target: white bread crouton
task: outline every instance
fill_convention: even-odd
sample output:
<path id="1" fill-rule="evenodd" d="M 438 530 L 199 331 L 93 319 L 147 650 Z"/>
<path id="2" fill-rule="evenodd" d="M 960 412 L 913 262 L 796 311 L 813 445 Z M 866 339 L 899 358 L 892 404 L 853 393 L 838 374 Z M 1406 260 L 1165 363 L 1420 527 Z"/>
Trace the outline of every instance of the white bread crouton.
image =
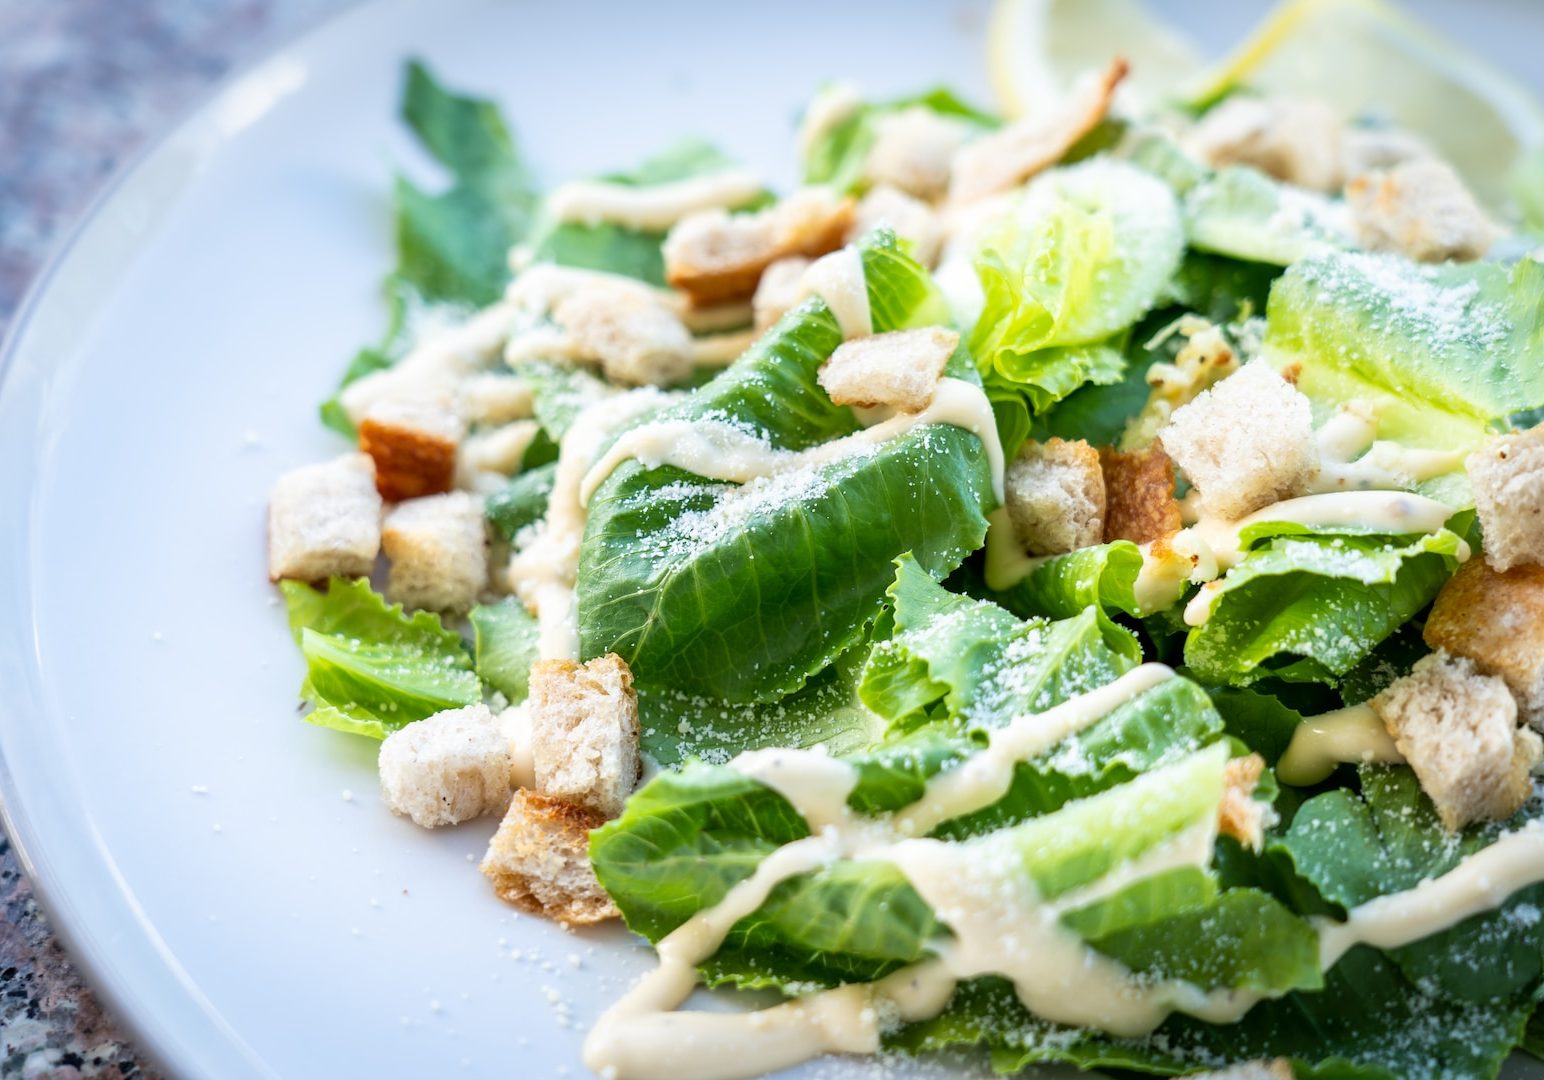
<path id="1" fill-rule="evenodd" d="M 1525 802 L 1532 790 L 1530 772 L 1544 755 L 1544 742 L 1532 729 L 1518 727 L 1516 703 L 1502 679 L 1481 674 L 1472 661 L 1438 650 L 1419 660 L 1408 675 L 1397 680 L 1370 702 L 1435 806 L 1445 827 L 1454 831 L 1473 821 L 1507 819 Z"/>
<path id="2" fill-rule="evenodd" d="M 382 791 L 388 808 L 426 828 L 455 824 L 488 814 L 503 813 L 510 798 L 511 755 L 507 736 L 488 706 L 479 704 L 464 708 L 444 711 L 405 726 L 387 737 L 379 750 L 378 767 Z"/>
<path id="3" fill-rule="evenodd" d="M 936 265 L 944 240 L 944 229 L 938 213 L 928 204 L 894 187 L 875 186 L 860 199 L 855 210 L 853 223 L 847 238 L 849 243 L 855 242 L 876 228 L 886 225 L 911 246 L 911 253 L 918 262 L 929 267 Z"/>
<path id="4" fill-rule="evenodd" d="M 1007 468 L 1005 478 L 1006 507 L 1019 541 L 1031 556 L 1060 555 L 1102 542 L 1106 497 L 1099 453 L 1086 442 L 1053 438 L 1044 443 L 1027 440 Z"/>
<path id="5" fill-rule="evenodd" d="M 628 665 L 613 653 L 582 663 L 564 660 L 542 660 L 533 665 L 530 673 L 529 716 L 536 792 L 584 807 L 606 819 L 618 816 L 641 775 L 637 702 Z"/>
<path id="6" fill-rule="evenodd" d="M 1117 57 L 1103 72 L 1090 73 L 1074 84 L 1066 101 L 1054 109 L 1021 120 L 963 146 L 953 158 L 949 198 L 957 202 L 974 200 L 1013 188 L 1061 160 L 1072 147 L 1104 119 L 1116 88 L 1128 72 L 1126 60 Z"/>
<path id="7" fill-rule="evenodd" d="M 374 460 L 377 487 L 384 499 L 393 502 L 449 491 L 454 485 L 457 452 L 466 427 L 452 408 L 433 402 L 412 402 L 389 397 L 377 402 L 368 409 L 358 427 L 360 449 Z"/>
<path id="8" fill-rule="evenodd" d="M 880 115 L 874 123 L 874 140 L 866 157 L 865 175 L 874 185 L 888 185 L 921 199 L 934 200 L 944 195 L 948 188 L 954 154 L 968 139 L 969 129 L 962 120 L 944 115 L 919 105 Z"/>
<path id="9" fill-rule="evenodd" d="M 1544 423 L 1527 430 L 1494 438 L 1466 459 L 1466 466 L 1473 488 L 1476 507 L 1484 535 L 1485 559 L 1498 571 L 1525 564 L 1544 565 Z"/>
<path id="10" fill-rule="evenodd" d="M 1420 262 L 1469 261 L 1482 257 L 1501 235 L 1456 172 L 1448 165 L 1434 158 L 1406 162 L 1391 169 L 1358 176 L 1346 186 L 1345 195 L 1358 241 L 1369 250 L 1398 252 Z"/>
<path id="11" fill-rule="evenodd" d="M 469 423 L 484 425 L 501 425 L 517 420 L 530 418 L 533 414 L 534 392 L 532 385 L 526 380 L 517 376 L 487 373 L 470 376 L 461 388 L 462 414 Z"/>
<path id="12" fill-rule="evenodd" d="M 1179 503 L 1174 497 L 1175 479 L 1173 462 L 1158 446 L 1123 453 L 1108 447 L 1100 447 L 1099 455 L 1106 500 L 1104 520 L 1103 541 L 1128 540 L 1138 544 L 1149 543 L 1178 532 L 1183 525 Z"/>
<path id="13" fill-rule="evenodd" d="M 1158 437 L 1162 447 L 1197 489 L 1203 510 L 1232 521 L 1271 503 L 1301 493 L 1317 469 L 1318 456 L 1309 401 L 1266 362 L 1257 360 L 1249 363 L 1175 411 Z"/>
<path id="14" fill-rule="evenodd" d="M 753 319 L 756 331 L 765 331 L 810 295 L 803 276 L 813 260 L 803 256 L 789 256 L 770 264 L 762 274 L 752 300 Z"/>
<path id="15" fill-rule="evenodd" d="M 1345 126 L 1339 114 L 1327 103 L 1313 98 L 1281 97 L 1268 99 L 1233 96 L 1208 111 L 1184 141 L 1187 150 L 1215 168 L 1237 165 L 1251 166 L 1275 178 L 1313 191 L 1330 192 L 1340 189 L 1344 172 L 1342 151 Z"/>
<path id="16" fill-rule="evenodd" d="M 501 489 L 509 477 L 519 471 L 527 451 L 541 430 L 535 420 L 518 420 L 484 431 L 473 433 L 460 446 L 457 469 L 457 488 L 484 494 Z"/>
<path id="17" fill-rule="evenodd" d="M 1440 590 L 1424 627 L 1424 638 L 1429 646 L 1472 659 L 1483 672 L 1503 678 L 1517 700 L 1520 717 L 1537 729 L 1544 730 L 1544 565 L 1520 565 L 1503 572 L 1491 568 L 1483 559 L 1469 559 Z"/>
<path id="18" fill-rule="evenodd" d="M 620 914 L 596 878 L 589 859 L 589 832 L 605 823 L 603 818 L 594 812 L 523 789 L 515 790 L 508 810 L 492 840 L 480 867 L 500 898 L 525 911 L 551 918 L 571 928 L 617 918 Z"/>
<path id="19" fill-rule="evenodd" d="M 401 502 L 386 515 L 381 538 L 390 566 L 385 591 L 388 598 L 411 609 L 423 609 L 461 614 L 473 607 L 488 578 L 487 541 L 482 499 L 465 492 L 455 492 Z"/>
<path id="20" fill-rule="evenodd" d="M 853 201 L 821 186 L 798 190 L 771 207 L 751 213 L 731 214 L 721 210 L 702 211 L 683 218 L 668 234 L 662 246 L 668 283 L 686 294 L 696 307 L 752 297 L 763 271 L 775 261 L 795 254 L 813 258 L 841 247 L 852 222 Z"/>
<path id="21" fill-rule="evenodd" d="M 930 403 L 948 361 L 959 345 L 959 333 L 945 327 L 935 326 L 880 334 L 846 341 L 823 363 L 816 378 L 835 404 L 864 407 L 889 406 L 908 413 L 920 412 Z"/>
<path id="22" fill-rule="evenodd" d="M 1274 815 L 1269 806 L 1253 797 L 1253 793 L 1264 771 L 1265 761 L 1259 754 L 1249 754 L 1229 760 L 1224 771 L 1224 795 L 1219 807 L 1218 827 L 1220 835 L 1228 836 L 1257 852 L 1263 843 L 1264 829 Z"/>
<path id="23" fill-rule="evenodd" d="M 675 313 L 664 304 L 633 289 L 598 284 L 563 297 L 552 309 L 553 318 L 567 333 L 573 358 L 598 363 L 608 380 L 629 385 L 670 385 L 690 375 L 692 368 L 692 336 Z"/>
<path id="24" fill-rule="evenodd" d="M 357 577 L 370 575 L 381 544 L 382 499 L 376 489 L 374 464 L 365 454 L 348 454 L 329 462 L 299 467 L 279 477 L 270 500 L 268 518 L 269 579 L 320 580 L 333 575 Z"/>

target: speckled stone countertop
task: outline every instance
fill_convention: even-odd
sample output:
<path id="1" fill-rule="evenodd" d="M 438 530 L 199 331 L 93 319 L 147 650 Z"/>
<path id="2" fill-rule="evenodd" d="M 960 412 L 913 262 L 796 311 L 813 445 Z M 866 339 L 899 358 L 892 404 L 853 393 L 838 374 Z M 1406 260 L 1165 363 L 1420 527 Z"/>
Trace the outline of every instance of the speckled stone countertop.
<path id="1" fill-rule="evenodd" d="M 254 59 L 351 0 L 0 0 L 0 334 L 6 328 L 32 276 L 115 168 L 193 107 L 228 69 Z M 46 923 L 8 841 L 0 836 L 0 1077 L 72 1079 L 76 1077 L 128 1078 L 155 1075 L 84 984 Z"/>

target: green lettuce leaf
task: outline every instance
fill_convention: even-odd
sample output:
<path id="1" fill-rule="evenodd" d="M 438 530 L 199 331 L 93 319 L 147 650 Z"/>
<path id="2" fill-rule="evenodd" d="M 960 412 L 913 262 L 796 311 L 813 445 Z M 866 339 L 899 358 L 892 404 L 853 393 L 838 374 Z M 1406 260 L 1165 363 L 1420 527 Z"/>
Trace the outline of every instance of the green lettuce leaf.
<path id="1" fill-rule="evenodd" d="M 485 515 L 496 533 L 504 539 L 512 541 L 518 532 L 542 518 L 546 513 L 555 481 L 556 463 L 548 463 L 521 472 L 514 477 L 504 489 L 489 496 L 485 503 Z"/>
<path id="2" fill-rule="evenodd" d="M 1278 182 L 1251 167 L 1237 166 L 1224 169 L 1196 185 L 1186 194 L 1183 206 L 1189 243 L 1195 249 L 1246 261 L 1285 267 L 1316 252 L 1353 247 L 1349 215 L 1343 204 L 1319 195 Z"/>
<path id="3" fill-rule="evenodd" d="M 1299 681 L 1333 682 L 1350 672 L 1371 650 L 1426 606 L 1457 566 L 1461 538 L 1445 529 L 1419 538 L 1358 535 L 1278 536 L 1265 540 L 1222 578 L 1211 618 L 1188 633 L 1184 651 L 1185 662 L 1204 682 L 1243 686 L 1272 675 Z"/>
<path id="4" fill-rule="evenodd" d="M 1360 399 L 1378 406 L 1380 436 L 1414 446 L 1453 449 L 1471 448 L 1486 437 L 1491 423 L 1544 403 L 1544 264 L 1526 257 L 1510 268 L 1487 262 L 1425 266 L 1389 255 L 1339 253 L 1313 256 L 1292 266 L 1275 285 L 1269 302 L 1265 354 L 1275 365 L 1297 369 L 1297 386 L 1321 409 Z"/>
<path id="5" fill-rule="evenodd" d="M 483 682 L 505 695 L 513 705 L 522 701 L 528 696 L 530 668 L 539 657 L 539 630 L 537 621 L 517 598 L 508 597 L 496 603 L 474 607 L 468 615 L 474 635 L 474 669 Z"/>
<path id="6" fill-rule="evenodd" d="M 1030 185 L 1014 211 L 1003 216 L 984 238 L 974 264 L 984 293 L 984 305 L 969 342 L 981 368 L 1022 389 L 1035 409 L 1044 409 L 1088 381 L 1118 383 L 1126 367 L 1117 345 L 1099 347 L 1137 321 L 1157 303 L 1180 263 L 1185 241 L 1178 206 L 1169 186 L 1133 165 L 1097 158 L 1079 165 L 1049 172 Z"/>
<path id="7" fill-rule="evenodd" d="M 529 242 L 532 261 L 553 263 L 620 274 L 663 286 L 665 281 L 661 247 L 665 233 L 639 230 L 612 222 L 584 223 L 558 221 L 541 212 L 531 231 Z M 699 140 L 685 140 L 642 162 L 635 170 L 604 175 L 598 179 L 621 185 L 643 187 L 677 181 L 722 170 L 733 165 L 733 161 L 712 145 Z M 761 200 L 753 200 L 745 209 L 758 205 Z"/>
<path id="8" fill-rule="evenodd" d="M 1121 612 L 1134 615 L 1140 614 L 1133 589 L 1144 562 L 1139 546 L 1129 541 L 1119 540 L 1052 557 L 1042 562 L 1019 584 L 994 596 L 1003 606 L 1020 615 L 1068 618 L 1091 606 L 1105 615 Z"/>
<path id="9" fill-rule="evenodd" d="M 879 613 L 896 557 L 909 550 L 929 573 L 942 578 L 982 543 L 992 494 L 985 450 L 977 436 L 951 425 L 925 425 L 868 452 L 737 488 L 670 467 L 650 469 L 635 460 L 619 465 L 591 499 L 578 576 L 581 648 L 585 657 L 615 651 L 628 661 L 640 687 L 670 689 L 734 702 L 775 701 L 791 693 L 862 638 L 865 628 Z M 819 367 L 843 339 L 824 302 L 814 298 L 792 311 L 725 372 L 654 419 L 726 418 L 765 435 L 773 444 L 798 451 L 858 429 L 850 409 L 834 405 L 815 380 Z M 880 331 L 939 321 L 943 306 L 923 269 L 896 249 L 894 235 L 882 230 L 862 246 L 874 326 Z M 957 357 L 951 370 L 968 379 L 974 372 Z"/>
<path id="10" fill-rule="evenodd" d="M 280 582 L 292 629 L 308 665 L 301 697 L 312 706 L 307 722 L 380 739 L 407 724 L 438 712 L 482 701 L 482 688 L 461 638 L 430 612 L 405 613 L 401 605 L 390 605 L 363 580 L 331 579 L 325 592 L 300 582 Z"/>

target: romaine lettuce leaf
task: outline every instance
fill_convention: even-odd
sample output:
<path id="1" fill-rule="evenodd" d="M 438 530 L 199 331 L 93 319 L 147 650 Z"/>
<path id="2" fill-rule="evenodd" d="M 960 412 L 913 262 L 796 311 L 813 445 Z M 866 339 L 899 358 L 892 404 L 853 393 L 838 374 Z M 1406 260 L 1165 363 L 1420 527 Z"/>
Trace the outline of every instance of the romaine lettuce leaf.
<path id="1" fill-rule="evenodd" d="M 1092 606 L 1105 616 L 1121 612 L 1134 615 L 1139 613 L 1134 588 L 1143 565 L 1143 556 L 1138 546 L 1130 541 L 1118 540 L 1051 557 L 1042 562 L 1019 584 L 994 596 L 1003 606 L 1021 615 L 1067 618 Z"/>
<path id="2" fill-rule="evenodd" d="M 1194 249 L 1252 262 L 1286 266 L 1316 252 L 1353 247 L 1349 214 L 1341 202 L 1278 182 L 1250 167 L 1236 166 L 1224 169 L 1195 185 L 1185 196 L 1183 205 L 1188 241 Z"/>
<path id="3" fill-rule="evenodd" d="M 1044 409 L 1088 381 L 1112 383 L 1120 379 L 1126 367 L 1117 347 L 1096 348 L 1125 330 L 1157 303 L 1180 264 L 1185 238 L 1177 202 L 1169 186 L 1138 167 L 1104 158 L 1046 173 L 1027 188 L 1015 210 L 1002 216 L 983 238 L 974 264 L 984 293 L 984 306 L 969 343 L 983 371 L 992 371 L 1027 394 L 1034 409 Z"/>
<path id="4" fill-rule="evenodd" d="M 523 701 L 528 695 L 530 668 L 539 657 L 539 628 L 536 620 L 516 597 L 508 597 L 494 604 L 478 605 L 468 615 L 474 636 L 474 668 L 481 680 L 504 695 L 513 705 Z"/>
<path id="5" fill-rule="evenodd" d="M 411 722 L 444 710 L 482 701 L 482 688 L 460 636 L 444 627 L 437 615 L 421 611 L 408 616 L 400 605 L 390 605 L 363 580 L 333 578 L 324 592 L 300 582 L 280 582 L 292 629 L 309 669 L 301 694 L 313 708 L 305 717 L 307 722 L 380 739 Z"/>
<path id="6" fill-rule="evenodd" d="M 1371 650 L 1426 606 L 1458 565 L 1461 538 L 1445 528 L 1418 538 L 1345 534 L 1272 537 L 1253 550 L 1221 580 L 1210 619 L 1189 631 L 1185 645 L 1185 662 L 1204 682 L 1242 686 L 1272 675 L 1297 681 L 1334 682 L 1352 670 Z"/>
<path id="7" fill-rule="evenodd" d="M 489 496 L 485 503 L 485 515 L 496 533 L 504 539 L 512 541 L 518 532 L 542 518 L 546 513 L 555 481 L 556 466 L 553 462 L 519 472 L 504 489 Z"/>
<path id="8" fill-rule="evenodd" d="M 639 686 L 675 690 L 734 702 L 775 701 L 791 693 L 862 638 L 865 626 L 879 613 L 896 557 L 909 550 L 929 573 L 942 578 L 982 542 L 992 495 L 986 451 L 977 437 L 953 425 L 925 425 L 868 452 L 737 488 L 670 467 L 650 469 L 635 460 L 621 464 L 590 500 L 578 578 L 581 649 L 586 657 L 614 651 L 629 662 Z M 818 298 L 793 310 L 720 376 L 653 419 L 727 418 L 788 449 L 803 449 L 858 429 L 850 409 L 834 405 L 815 380 L 819 367 L 843 339 L 835 320 Z M 897 250 L 893 234 L 882 230 L 861 247 L 876 330 L 939 322 L 943 307 L 924 270 Z M 975 374 L 957 359 L 950 370 L 968 378 Z"/>
<path id="9" fill-rule="evenodd" d="M 1491 423 L 1544 403 L 1544 264 L 1526 257 L 1510 268 L 1486 262 L 1424 266 L 1390 255 L 1338 253 L 1313 256 L 1292 266 L 1271 290 L 1264 355 L 1276 366 L 1295 370 L 1297 385 L 1321 410 L 1360 398 L 1379 409 L 1379 437 L 1418 447 L 1465 450 L 1486 438 Z"/>

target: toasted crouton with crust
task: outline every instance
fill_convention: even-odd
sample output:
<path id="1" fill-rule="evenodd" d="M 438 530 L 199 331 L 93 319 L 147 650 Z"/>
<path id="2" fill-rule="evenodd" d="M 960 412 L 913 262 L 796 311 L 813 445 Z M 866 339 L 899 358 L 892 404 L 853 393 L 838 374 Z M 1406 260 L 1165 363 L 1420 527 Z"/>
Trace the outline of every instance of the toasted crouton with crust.
<path id="1" fill-rule="evenodd" d="M 420 403 L 391 398 L 378 402 L 369 408 L 358 426 L 360 449 L 374 460 L 377 486 L 383 498 L 395 502 L 449 491 L 454 485 L 458 447 L 465 433 L 464 423 L 451 409 L 432 402 Z"/>
<path id="2" fill-rule="evenodd" d="M 1544 742 L 1532 729 L 1517 727 L 1517 705 L 1502 679 L 1481 674 L 1471 660 L 1439 650 L 1417 661 L 1410 674 L 1397 680 L 1370 702 L 1432 801 L 1444 826 L 1454 831 L 1474 821 L 1506 819 L 1520 808 L 1532 791 L 1530 772 L 1544 755 Z"/>
<path id="3" fill-rule="evenodd" d="M 913 414 L 927 408 L 948 361 L 959 345 L 959 333 L 945 327 L 935 326 L 880 334 L 846 341 L 838 347 L 819 369 L 817 379 L 835 404 L 864 407 L 888 406 Z"/>
<path id="4" fill-rule="evenodd" d="M 1255 360 L 1219 382 L 1176 411 L 1159 433 L 1159 442 L 1197 490 L 1203 509 L 1222 518 L 1233 521 L 1273 502 L 1302 493 L 1319 464 L 1309 400 L 1263 360 Z"/>
<path id="5" fill-rule="evenodd" d="M 1493 569 L 1483 559 L 1470 558 L 1440 590 L 1424 627 L 1424 637 L 1429 646 L 1471 659 L 1483 672 L 1503 678 L 1517 700 L 1520 717 L 1536 728 L 1544 731 L 1544 565 L 1522 565 L 1503 572 Z"/>
<path id="6" fill-rule="evenodd" d="M 602 816 L 592 811 L 524 789 L 517 790 L 480 866 L 500 898 L 525 911 L 554 919 L 568 927 L 588 925 L 618 917 L 619 912 L 597 880 L 589 860 L 589 832 L 605 823 Z"/>
<path id="7" fill-rule="evenodd" d="M 1275 178 L 1313 191 L 1332 192 L 1340 188 L 1344 174 L 1343 155 L 1344 122 L 1329 104 L 1316 99 L 1296 97 L 1261 98 L 1233 96 L 1209 110 L 1184 141 L 1188 150 L 1215 168 L 1237 165 L 1251 166 Z"/>
<path id="8" fill-rule="evenodd" d="M 390 565 L 385 592 L 389 599 L 411 608 L 463 614 L 473 606 L 488 578 L 486 529 L 482 499 L 466 492 L 454 492 L 401 502 L 386 515 L 381 540 Z"/>
<path id="9" fill-rule="evenodd" d="M 841 247 L 853 219 L 853 201 L 826 188 L 813 187 L 797 191 L 767 209 L 734 215 L 721 210 L 702 211 L 685 217 L 669 232 L 663 245 L 667 282 L 687 295 L 695 307 L 751 298 L 764 270 L 775 261 L 794 255 L 817 257 Z"/>
<path id="10" fill-rule="evenodd" d="M 1179 531 L 1182 527 L 1180 505 L 1174 497 L 1175 477 L 1173 461 L 1158 446 L 1123 453 L 1107 446 L 1098 449 L 1106 499 L 1103 541 L 1128 540 L 1138 544 L 1149 543 Z"/>
<path id="11" fill-rule="evenodd" d="M 628 666 L 618 655 L 610 653 L 582 664 L 566 660 L 540 660 L 531 667 L 528 703 L 536 792 L 581 806 L 607 819 L 618 816 L 641 775 L 637 703 Z"/>
<path id="12" fill-rule="evenodd" d="M 1344 190 L 1358 242 L 1370 250 L 1398 252 L 1420 262 L 1469 261 L 1482 257 L 1501 235 L 1457 173 L 1443 161 L 1429 158 L 1404 162 L 1390 169 L 1355 177 Z"/>
<path id="13" fill-rule="evenodd" d="M 1020 542 L 1032 557 L 1062 554 L 1102 542 L 1107 497 L 1098 452 L 1084 440 L 1071 441 L 1053 438 L 1044 443 L 1027 441 L 1007 468 L 1005 478 L 1006 507 Z"/>
<path id="14" fill-rule="evenodd" d="M 1484 535 L 1485 559 L 1498 571 L 1525 564 L 1544 565 L 1544 423 L 1524 431 L 1493 438 L 1466 460 L 1466 466 L 1473 488 L 1476 507 Z"/>
<path id="15" fill-rule="evenodd" d="M 939 215 L 930 205 L 894 187 L 882 185 L 873 188 L 859 200 L 847 238 L 849 243 L 857 241 L 878 227 L 889 227 L 904 241 L 910 244 L 913 257 L 924 266 L 931 267 L 936 264 L 945 237 L 944 228 Z"/>
<path id="16" fill-rule="evenodd" d="M 1265 761 L 1258 753 L 1230 759 L 1225 768 L 1223 798 L 1219 808 L 1219 834 L 1231 837 L 1251 849 L 1258 851 L 1263 843 L 1264 830 L 1272 813 L 1267 805 L 1253 798 L 1253 793 L 1264 771 Z"/>
<path id="17" fill-rule="evenodd" d="M 888 185 L 919 198 L 931 200 L 941 197 L 948 190 L 954 153 L 966 142 L 970 130 L 962 120 L 942 115 L 930 108 L 919 105 L 880 115 L 875 122 L 874 139 L 865 162 L 866 177 L 876 185 Z"/>
<path id="18" fill-rule="evenodd" d="M 376 489 L 374 464 L 365 454 L 348 454 L 329 462 L 300 467 L 282 475 L 275 484 L 268 510 L 269 579 L 321 580 L 334 575 L 356 577 L 370 575 L 380 548 L 382 500 Z"/>
<path id="19" fill-rule="evenodd" d="M 1104 71 L 1084 76 L 1072 89 L 1065 103 L 1045 114 L 1028 117 L 963 146 L 954 156 L 949 192 L 950 199 L 957 202 L 974 200 L 1013 188 L 1061 160 L 1076 143 L 1095 128 L 1106 115 L 1116 88 L 1130 70 L 1125 59 L 1116 57 Z"/>
<path id="20" fill-rule="evenodd" d="M 509 802 L 511 766 L 509 740 L 489 707 L 479 704 L 464 708 L 443 711 L 409 724 L 388 736 L 382 744 L 377 762 L 383 796 L 389 809 L 426 828 L 455 824 L 488 814 L 502 813 Z"/>

